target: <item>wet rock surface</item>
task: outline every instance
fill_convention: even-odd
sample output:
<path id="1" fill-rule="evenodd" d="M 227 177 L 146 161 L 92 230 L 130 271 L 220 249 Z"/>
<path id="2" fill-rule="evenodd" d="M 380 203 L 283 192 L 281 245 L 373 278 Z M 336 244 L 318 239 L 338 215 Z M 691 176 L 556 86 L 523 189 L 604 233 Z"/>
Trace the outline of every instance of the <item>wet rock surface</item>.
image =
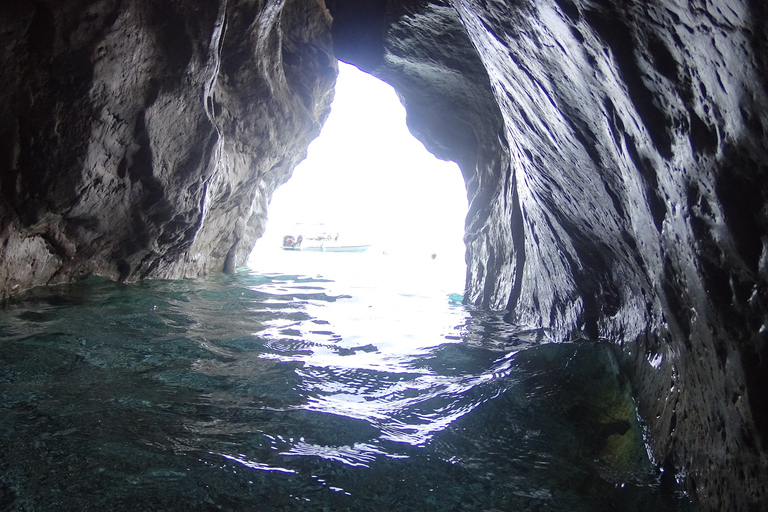
<path id="1" fill-rule="evenodd" d="M 317 135 L 328 112 L 337 69 L 329 32 L 331 19 L 321 2 L 164 2 L 73 1 L 29 4 L 7 3 L 0 7 L 0 33 L 3 76 L 0 86 L 0 104 L 4 114 L 0 123 L 0 242 L 0 296 L 35 285 L 63 282 L 91 274 L 129 281 L 145 277 L 177 278 L 233 268 L 242 262 L 263 230 L 269 196 L 304 156 L 309 141 Z"/>
<path id="2" fill-rule="evenodd" d="M 756 3 L 676 2 L 495 2 L 456 0 L 449 3 L 415 2 L 386 6 L 381 50 L 341 47 L 351 30 L 334 25 L 337 52 L 392 83 L 404 98 L 412 130 L 435 154 L 458 161 L 466 175 L 472 207 L 467 222 L 468 263 L 467 300 L 493 308 L 509 308 L 511 320 L 549 328 L 554 338 L 603 338 L 614 341 L 635 388 L 653 452 L 660 466 L 684 481 L 706 510 L 755 510 L 765 508 L 767 405 L 768 349 L 766 345 L 768 189 L 766 161 L 767 87 L 765 7 Z M 437 14 L 453 6 L 470 44 Z M 462 79 L 452 82 L 422 70 L 454 71 Z M 484 69 L 474 73 L 473 48 Z M 412 108 L 410 98 L 431 98 Z M 484 108 L 491 93 L 497 107 Z M 413 75 L 429 76 L 416 84 Z"/>
<path id="3" fill-rule="evenodd" d="M 681 478 L 705 510 L 759 510 L 766 507 L 768 400 L 768 9 L 757 1 L 711 2 L 562 0 L 501 2 L 478 0 L 422 1 L 328 0 L 336 55 L 394 84 L 407 108 L 409 128 L 438 156 L 460 163 L 471 200 L 466 233 L 468 252 L 467 301 L 492 309 L 509 309 L 509 320 L 547 328 L 554 339 L 586 337 L 612 340 L 631 379 L 656 462 Z M 125 2 L 105 1 L 0 5 L 0 106 L 0 294 L 95 273 L 115 279 L 189 276 L 236 267 L 263 229 L 270 192 L 288 177 L 327 114 L 335 72 L 330 19 L 322 2 Z"/>

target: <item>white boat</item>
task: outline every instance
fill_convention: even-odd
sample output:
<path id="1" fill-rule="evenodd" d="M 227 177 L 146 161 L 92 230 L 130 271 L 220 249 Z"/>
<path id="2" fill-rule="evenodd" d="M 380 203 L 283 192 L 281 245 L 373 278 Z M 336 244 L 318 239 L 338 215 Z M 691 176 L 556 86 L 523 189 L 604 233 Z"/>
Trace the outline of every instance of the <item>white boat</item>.
<path id="1" fill-rule="evenodd" d="M 372 246 L 368 244 L 350 244 L 339 241 L 339 233 L 331 234 L 325 231 L 316 234 L 309 234 L 305 237 L 303 234 L 293 235 L 284 235 L 282 243 L 282 249 L 290 251 L 315 252 L 350 252 L 355 253 L 364 252 Z"/>

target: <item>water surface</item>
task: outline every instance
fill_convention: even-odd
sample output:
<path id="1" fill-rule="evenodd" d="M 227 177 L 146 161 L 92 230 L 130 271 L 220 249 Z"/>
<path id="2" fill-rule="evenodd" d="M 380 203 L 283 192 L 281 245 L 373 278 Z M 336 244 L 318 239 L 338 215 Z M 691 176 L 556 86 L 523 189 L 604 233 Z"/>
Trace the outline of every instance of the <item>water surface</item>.
<path id="1" fill-rule="evenodd" d="M 292 254 L 282 261 L 283 272 L 250 271 L 195 280 L 118 284 L 94 278 L 75 285 L 34 290 L 6 303 L 0 319 L 0 510 L 130 510 L 577 511 L 690 510 L 677 488 L 664 484 L 647 455 L 634 406 L 606 345 L 598 343 L 550 344 L 544 332 L 504 323 L 501 316 L 461 305 L 461 279 L 445 280 L 438 260 L 416 262 L 405 269 L 380 256 Z M 313 272 L 291 272 L 307 264 L 306 256 L 314 258 Z"/>

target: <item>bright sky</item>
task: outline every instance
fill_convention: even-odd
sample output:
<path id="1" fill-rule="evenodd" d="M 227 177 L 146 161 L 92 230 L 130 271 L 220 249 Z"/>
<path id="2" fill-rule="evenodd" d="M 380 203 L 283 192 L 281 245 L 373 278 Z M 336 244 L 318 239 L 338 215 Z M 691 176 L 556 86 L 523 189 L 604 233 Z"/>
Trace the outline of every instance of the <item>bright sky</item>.
<path id="1" fill-rule="evenodd" d="M 352 242 L 374 243 L 379 249 L 397 251 L 408 248 L 435 252 L 460 250 L 463 258 L 463 230 L 467 207 L 466 190 L 460 171 L 455 163 L 437 160 L 406 128 L 404 109 L 395 92 L 390 86 L 350 65 L 339 62 L 340 71 L 331 113 L 320 135 L 309 147 L 307 159 L 297 166 L 291 179 L 274 193 L 270 206 L 266 234 L 256 245 L 257 251 L 262 245 L 279 246 L 283 235 L 293 234 L 295 223 L 322 223 Z"/>

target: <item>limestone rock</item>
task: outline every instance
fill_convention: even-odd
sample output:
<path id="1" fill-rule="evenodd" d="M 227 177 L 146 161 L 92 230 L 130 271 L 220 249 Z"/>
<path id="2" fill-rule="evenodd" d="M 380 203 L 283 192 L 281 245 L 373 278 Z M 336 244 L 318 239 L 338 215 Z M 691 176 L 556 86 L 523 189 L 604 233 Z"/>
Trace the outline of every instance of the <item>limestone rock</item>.
<path id="1" fill-rule="evenodd" d="M 768 480 L 768 282 L 768 38 L 766 7 L 757 2 L 590 1 L 568 0 L 497 2 L 455 0 L 441 2 L 378 2 L 380 19 L 365 21 L 383 34 L 380 38 L 359 39 L 346 1 L 330 2 L 338 54 L 392 83 L 405 101 L 412 130 L 438 156 L 456 160 L 464 170 L 471 206 L 467 222 L 468 300 L 491 308 L 510 309 L 510 320 L 548 328 L 555 339 L 604 338 L 614 342 L 633 383 L 657 463 L 678 474 L 706 510 L 758 510 L 768 506 L 764 482 Z M 370 45 L 366 49 L 347 45 L 353 41 Z"/>
<path id="2" fill-rule="evenodd" d="M 0 296 L 38 284 L 65 282 L 91 273 L 128 281 L 146 277 L 176 278 L 232 268 L 242 263 L 263 229 L 267 204 L 273 190 L 288 178 L 328 114 L 337 68 L 329 32 L 331 19 L 322 2 L 286 1 L 154 2 L 70 1 L 43 3 L 6 2 L 0 8 L 0 60 L 2 64 L 0 138 L 0 263 Z"/>

